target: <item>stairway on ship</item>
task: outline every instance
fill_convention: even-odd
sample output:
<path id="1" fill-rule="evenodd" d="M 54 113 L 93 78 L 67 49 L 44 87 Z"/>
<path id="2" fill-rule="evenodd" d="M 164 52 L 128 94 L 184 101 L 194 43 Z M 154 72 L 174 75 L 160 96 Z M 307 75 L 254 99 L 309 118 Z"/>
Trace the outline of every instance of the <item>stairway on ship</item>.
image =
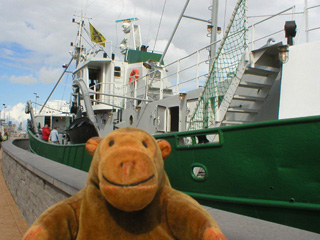
<path id="1" fill-rule="evenodd" d="M 280 91 L 280 78 L 281 64 L 278 58 L 278 47 L 283 43 L 277 43 L 277 44 L 265 46 L 251 52 L 250 61 L 243 61 L 242 66 L 238 67 L 243 70 L 232 81 L 215 115 L 215 127 L 220 126 L 225 126 L 236 125 L 253 122 L 277 119 L 278 118 L 278 114 Z"/>

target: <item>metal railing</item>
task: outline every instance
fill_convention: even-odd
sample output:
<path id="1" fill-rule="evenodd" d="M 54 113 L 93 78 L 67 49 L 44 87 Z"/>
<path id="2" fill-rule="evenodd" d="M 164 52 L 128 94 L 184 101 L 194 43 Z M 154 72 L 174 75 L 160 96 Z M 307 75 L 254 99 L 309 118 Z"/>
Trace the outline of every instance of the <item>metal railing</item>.
<path id="1" fill-rule="evenodd" d="M 213 59 L 208 58 L 209 54 L 209 50 L 212 45 L 215 45 L 221 42 L 221 39 L 194 52 L 163 67 L 169 74 L 163 74 L 160 79 L 156 79 L 151 80 L 152 84 L 160 83 L 159 94 L 159 99 L 163 99 L 163 92 L 165 89 L 163 88 L 161 83 L 165 80 L 169 80 L 171 86 L 167 89 L 171 89 L 174 94 L 177 94 L 181 92 L 184 92 L 201 87 L 205 82 L 209 72 L 209 61 Z M 249 26 L 248 28 L 251 32 L 249 42 L 251 43 L 250 50 L 254 49 L 256 43 L 270 37 L 278 34 L 285 31 L 283 29 L 272 32 L 256 39 L 256 27 L 261 24 L 284 13 L 294 9 L 294 6 L 285 10 L 264 19 L 260 21 Z M 148 96 L 147 87 L 144 86 L 139 88 L 136 86 L 129 91 L 128 90 L 129 95 L 137 96 L 137 92 L 143 90 L 144 87 L 146 92 L 145 96 Z M 151 76 L 149 75 L 140 77 L 137 81 L 144 79 L 145 82 L 149 82 L 146 79 Z M 128 85 L 124 86 L 126 89 L 130 89 L 129 83 Z M 150 73 L 154 74 L 157 70 Z"/>
<path id="2" fill-rule="evenodd" d="M 156 85 L 159 89 L 158 96 L 159 99 L 164 99 L 164 90 L 171 90 L 173 94 L 177 94 L 181 92 L 184 92 L 201 87 L 205 82 L 209 72 L 209 61 L 213 59 L 208 58 L 210 46 L 220 43 L 221 39 L 190 54 L 163 67 L 155 66 L 155 70 L 148 74 L 137 79 L 136 82 L 143 82 L 146 84 L 137 84 L 131 85 L 128 83 L 123 86 L 123 94 L 132 98 L 131 100 L 139 98 L 143 100 L 150 99 L 149 92 L 149 88 Z M 275 41 L 272 37 L 276 37 L 277 41 L 285 41 L 284 22 L 278 30 L 274 31 L 266 32 L 263 29 L 263 35 L 256 33 L 258 32 L 257 28 L 260 27 L 264 29 L 274 29 L 274 26 L 267 28 L 264 24 L 271 22 L 277 18 L 285 15 L 287 20 L 287 16 L 291 16 L 292 20 L 296 14 L 305 14 L 306 22 L 308 18 L 308 10 L 320 7 L 320 5 L 310 7 L 306 7 L 304 12 L 295 13 L 295 5 L 289 8 L 275 14 L 269 16 L 262 20 L 248 26 L 248 40 L 249 44 L 248 53 L 257 48 L 270 43 L 271 41 Z M 161 77 L 157 79 L 150 77 L 154 75 L 157 71 L 161 71 Z M 319 29 L 320 27 L 310 28 L 309 29 L 306 23 L 306 33 Z M 170 87 L 163 84 L 166 79 L 171 83 Z M 165 74 L 167 70 L 169 74 Z M 308 42 L 308 37 L 305 38 Z M 94 103 L 99 105 L 99 102 Z M 110 92 L 112 95 L 114 92 Z"/>
<path id="3" fill-rule="evenodd" d="M 184 92 L 193 89 L 201 87 L 201 84 L 204 84 L 208 74 L 209 68 L 209 64 L 210 58 L 208 58 L 210 46 L 218 43 L 222 40 L 219 40 L 202 48 L 182 58 L 162 67 L 155 67 L 155 70 L 146 75 L 139 78 L 135 81 L 137 82 L 141 81 L 147 83 L 139 88 L 137 84 L 133 85 L 127 84 L 123 86 L 127 91 L 127 95 L 137 97 L 139 92 L 144 91 L 144 95 L 147 99 L 148 95 L 148 88 L 155 86 L 159 86 L 159 99 L 163 98 L 165 90 L 170 90 L 174 95 L 182 91 Z M 152 75 L 156 74 L 157 70 L 161 72 L 161 77 L 156 79 L 151 77 Z M 165 87 L 163 83 L 167 79 L 172 85 Z M 166 74 L 167 70 L 169 74 Z"/>
<path id="4" fill-rule="evenodd" d="M 309 10 L 314 9 L 320 7 L 320 5 L 316 5 L 311 7 L 308 7 L 307 0 L 305 0 L 305 7 L 304 11 L 305 15 L 305 26 L 306 30 L 305 28 L 306 36 L 306 42 L 309 42 L 309 32 L 310 32 L 320 29 L 320 27 L 317 27 L 309 28 L 309 13 L 308 15 Z"/>
<path id="5" fill-rule="evenodd" d="M 260 21 L 249 26 L 248 25 L 248 30 L 252 33 L 248 35 L 251 36 L 251 40 L 250 38 L 249 41 L 251 44 L 248 48 L 252 50 L 255 49 L 255 43 L 262 40 L 270 37 L 282 32 L 284 32 L 283 25 L 281 30 L 278 30 L 274 32 L 268 33 L 268 34 L 263 36 L 263 37 L 256 38 L 256 27 L 261 24 L 270 20 L 281 15 L 286 12 L 290 11 L 290 10 L 294 11 L 295 7 L 294 6 L 287 9 L 275 14 L 268 17 Z M 291 13 L 294 14 L 294 12 Z"/>

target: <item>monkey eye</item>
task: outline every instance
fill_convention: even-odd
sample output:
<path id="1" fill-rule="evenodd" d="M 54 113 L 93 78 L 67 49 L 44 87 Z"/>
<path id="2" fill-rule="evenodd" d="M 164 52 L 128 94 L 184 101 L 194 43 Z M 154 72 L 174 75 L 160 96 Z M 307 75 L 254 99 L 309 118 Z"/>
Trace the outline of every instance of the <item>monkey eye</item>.
<path id="1" fill-rule="evenodd" d="M 148 147 L 147 143 L 144 141 L 142 141 L 143 146 L 146 148 Z"/>
<path id="2" fill-rule="evenodd" d="M 114 146 L 114 140 L 111 140 L 109 143 L 110 148 L 113 144 Z"/>

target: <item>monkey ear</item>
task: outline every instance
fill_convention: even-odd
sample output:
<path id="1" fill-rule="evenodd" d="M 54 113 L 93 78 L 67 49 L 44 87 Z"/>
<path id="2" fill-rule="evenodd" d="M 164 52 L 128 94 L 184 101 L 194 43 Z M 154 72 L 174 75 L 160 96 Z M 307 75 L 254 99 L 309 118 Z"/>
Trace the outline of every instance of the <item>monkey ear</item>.
<path id="1" fill-rule="evenodd" d="M 88 153 L 92 156 L 93 156 L 98 145 L 102 139 L 103 138 L 97 137 L 93 137 L 89 139 L 86 144 L 85 147 Z"/>
<path id="2" fill-rule="evenodd" d="M 170 143 L 167 141 L 162 139 L 158 139 L 160 140 L 157 140 L 157 143 L 160 148 L 162 155 L 163 159 L 167 158 L 170 154 L 172 149 Z"/>

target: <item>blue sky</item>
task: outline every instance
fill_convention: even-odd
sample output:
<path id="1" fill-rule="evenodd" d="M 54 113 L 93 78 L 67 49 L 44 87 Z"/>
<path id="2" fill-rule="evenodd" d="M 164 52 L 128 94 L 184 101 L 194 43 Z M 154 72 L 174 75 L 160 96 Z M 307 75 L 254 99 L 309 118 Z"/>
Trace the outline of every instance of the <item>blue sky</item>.
<path id="1" fill-rule="evenodd" d="M 43 98 L 49 94 L 50 88 L 56 79 L 55 78 L 59 73 L 59 71 L 53 68 L 54 64 L 51 68 L 45 70 L 46 72 L 51 70 L 51 77 L 55 77 L 52 81 L 45 82 L 39 80 L 44 72 L 45 65 L 41 66 L 42 63 L 37 63 L 29 59 L 37 57 L 37 53 L 35 51 L 27 49 L 17 43 L 11 42 L 5 42 L 0 44 L 1 54 L 0 62 L 1 82 L 1 87 L 6 93 L 1 95 L 1 103 L 5 103 L 9 106 L 17 103 L 26 101 L 28 99 L 34 99 L 35 95 L 33 95 L 34 92 Z M 11 96 L 13 99 L 7 99 L 7 96 Z M 51 57 L 43 55 L 44 58 Z M 36 70 L 38 68 L 41 70 Z M 70 85 L 71 80 L 69 82 Z M 62 74 L 62 67 L 61 72 Z"/>
<path id="2" fill-rule="evenodd" d="M 143 42 L 148 45 L 152 46 L 157 33 L 162 10 L 165 0 L 116 0 L 112 1 L 96 0 L 2 0 L 0 7 L 1 14 L 0 37 L 0 84 L 1 88 L 0 101 L 1 118 L 3 118 L 3 103 L 7 106 L 5 111 L 7 120 L 10 112 L 10 118 L 15 122 L 25 121 L 27 117 L 24 113 L 24 105 L 29 100 L 35 101 L 35 92 L 39 96 L 38 103 L 44 103 L 64 69 L 60 67 L 71 59 L 69 52 L 73 50 L 69 43 L 76 40 L 77 26 L 71 22 L 74 14 L 86 13 L 92 23 L 107 39 L 112 41 L 115 50 L 122 39 L 121 26 L 116 24 L 114 20 L 131 17 L 138 17 L 141 26 Z M 184 19 L 169 50 L 166 61 L 170 62 L 208 44 L 205 23 Z M 171 34 L 185 1 L 167 1 L 156 47 L 158 51 L 162 50 Z M 304 0 L 294 0 L 272 1 L 266 5 L 264 0 L 248 0 L 249 14 L 272 14 L 278 12 L 294 5 L 298 6 L 296 11 L 302 11 Z M 208 8 L 212 0 L 191 0 L 186 14 L 203 19 L 210 19 Z M 51 100 L 55 99 L 69 101 L 70 97 L 72 78 L 71 74 L 66 74 Z M 225 7 L 227 7 L 227 15 L 233 10 L 235 0 L 229 0 L 225 6 L 225 1 L 218 1 L 223 14 L 219 18 L 219 25 L 225 25 L 224 18 Z M 319 0 L 309 0 L 309 6 L 319 4 Z M 311 14 L 319 16 L 320 12 L 319 8 Z M 300 20 L 304 18 L 300 15 L 296 17 Z M 192 28 L 192 36 L 188 30 Z M 280 27 L 284 26 L 282 21 Z"/>

